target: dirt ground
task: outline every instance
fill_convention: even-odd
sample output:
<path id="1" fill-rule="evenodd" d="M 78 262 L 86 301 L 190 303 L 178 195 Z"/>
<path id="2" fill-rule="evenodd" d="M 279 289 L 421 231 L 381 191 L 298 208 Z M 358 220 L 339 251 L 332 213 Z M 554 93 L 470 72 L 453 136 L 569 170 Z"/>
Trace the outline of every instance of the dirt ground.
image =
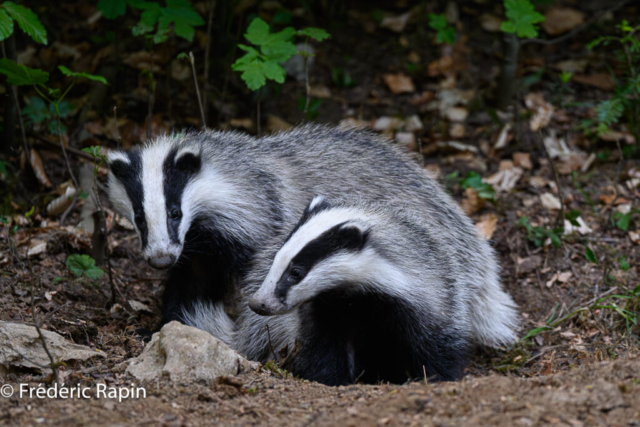
<path id="1" fill-rule="evenodd" d="M 397 124 L 379 131 L 399 141 L 398 133 L 412 133 L 415 139 L 407 145 L 486 232 L 500 260 L 503 283 L 522 310 L 521 341 L 512 348 L 477 351 L 460 382 L 363 385 L 333 388 L 296 379 L 265 369 L 209 384 L 174 384 L 166 380 L 143 385 L 147 397 L 133 400 L 0 398 L 0 425 L 288 425 L 430 425 L 509 426 L 564 425 L 640 426 L 640 329 L 631 319 L 640 317 L 640 295 L 630 296 L 640 281 L 640 214 L 634 214 L 625 230 L 610 221 L 616 212 L 640 207 L 640 166 L 637 158 L 620 158 L 615 141 L 586 135 L 575 125 L 593 116 L 592 101 L 609 97 L 613 89 L 573 81 L 560 88 L 554 64 L 570 59 L 587 63 L 582 72 L 589 76 L 602 75 L 610 60 L 602 53 L 586 52 L 586 43 L 624 17 L 638 16 L 639 7 L 633 1 L 614 13 L 605 26 L 594 26 L 565 44 L 523 46 L 519 78 L 542 72 L 540 80 L 518 90 L 515 112 L 497 119 L 487 96 L 495 86 L 501 57 L 499 35 L 483 31 L 477 21 L 485 1 L 460 2 L 457 44 L 437 47 L 419 23 L 412 23 L 401 36 L 375 26 L 366 7 L 336 6 L 336 25 L 331 24 L 332 16 L 317 16 L 314 25 L 324 25 L 333 36 L 319 47 L 311 84 L 331 91 L 318 110 L 317 122 L 336 124 L 347 119 L 373 128 L 380 118 L 402 120 L 416 115 L 423 126 L 409 132 Z M 43 138 L 54 141 L 43 126 L 28 129 L 54 188 L 45 190 L 26 169 L 7 181 L 14 213 L 0 229 L 0 321 L 32 323 L 34 310 L 43 328 L 57 332 L 69 340 L 101 351 L 107 357 L 59 369 L 64 383 L 96 389 L 97 385 L 129 386 L 135 381 L 124 374 L 123 362 L 140 354 L 145 344 L 140 329 L 153 330 L 159 321 L 162 275 L 148 267 L 140 255 L 138 238 L 112 215 L 107 218 L 117 304 L 112 306 L 108 275 L 96 280 L 73 276 L 64 263 L 70 254 L 91 252 L 92 236 L 77 227 L 83 203 L 72 212 L 66 227 L 45 213 L 45 205 L 59 195 L 55 187 L 69 179 L 65 163 L 55 143 L 41 144 Z M 65 26 L 59 41 L 83 54 L 81 61 L 63 60 L 77 70 L 118 70 L 103 110 L 80 114 L 78 107 L 67 121 L 70 147 L 131 147 L 146 135 L 149 87 L 133 60 L 144 55 L 144 45 L 129 34 L 128 22 L 90 21 L 96 10 L 94 2 L 80 1 L 55 10 L 43 5 L 37 12 L 49 14 L 50 24 Z M 217 22 L 215 30 L 227 29 L 214 46 L 212 73 L 218 73 L 211 91 L 210 128 L 232 128 L 256 134 L 255 100 L 236 75 L 230 73 L 229 53 L 242 18 L 229 12 L 234 23 Z M 169 42 L 157 48 L 163 71 L 159 71 L 152 132 L 196 126 L 199 120 L 191 79 L 178 80 L 165 71 L 181 48 Z M 304 119 L 296 100 L 304 91 L 304 83 L 288 80 L 279 88 L 269 87 L 262 105 L 263 131 L 268 131 L 269 115 L 293 124 Z M 558 199 L 567 213 L 577 210 L 588 229 L 566 234 L 557 248 L 546 239 L 537 247 L 519 222 L 525 216 L 533 226 L 551 229 L 560 213 L 553 200 Z M 569 154 L 553 159 L 558 178 L 528 122 L 537 112 L 526 105 L 528 95 L 556 107 L 543 133 L 567 144 Z M 450 174 L 465 177 L 471 170 L 488 179 L 516 167 L 521 175 L 505 189 L 497 190 L 495 202 L 483 201 Z M 442 94 L 471 97 L 462 107 L 469 113 L 461 127 L 448 121 L 446 111 L 428 108 L 429 103 Z M 18 370 L 0 377 L 0 385 L 49 382 L 48 373 Z M 382 76 L 386 73 L 407 73 L 417 87 L 413 93 L 392 94 Z M 30 64 L 52 70 L 60 62 L 56 48 L 45 47 L 30 53 Z M 106 42 L 87 41 L 87 35 L 108 30 L 124 34 L 116 51 Z M 611 2 L 597 0 L 565 3 L 591 15 Z M 331 81 L 335 68 L 348 70 L 357 84 L 349 87 Z M 79 105 L 86 101 L 90 88 L 80 83 L 69 95 Z M 119 138 L 113 134 L 112 103 L 118 106 Z M 72 152 L 71 162 L 75 171 L 87 160 Z M 399 14 L 409 8 L 400 0 L 392 11 Z M 631 135 L 621 126 L 614 129 L 627 140 Z M 195 1 L 198 10 L 205 10 L 210 1 Z M 597 264 L 586 258 L 587 248 L 595 253 Z M 28 220 L 24 214 L 34 205 L 36 211 Z M 199 59 L 204 46 L 193 46 Z M 19 155 L 6 159 L 19 165 Z M 202 40 L 204 30 L 198 28 L 197 39 Z M 505 145 L 496 143 L 506 134 Z"/>

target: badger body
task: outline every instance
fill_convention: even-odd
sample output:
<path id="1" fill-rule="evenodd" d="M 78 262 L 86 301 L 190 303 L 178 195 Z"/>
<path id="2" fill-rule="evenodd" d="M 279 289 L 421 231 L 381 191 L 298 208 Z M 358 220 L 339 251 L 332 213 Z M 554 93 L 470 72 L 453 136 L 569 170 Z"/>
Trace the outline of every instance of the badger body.
<path id="1" fill-rule="evenodd" d="M 236 306 L 246 306 L 245 293 L 237 291 L 245 287 L 246 277 L 255 277 L 251 270 L 269 269 L 270 261 L 261 255 L 262 267 L 251 262 L 274 242 L 282 242 L 315 194 L 322 194 L 330 198 L 349 196 L 392 204 L 402 203 L 406 212 L 421 218 L 428 218 L 437 226 L 442 245 L 456 247 L 449 262 L 458 269 L 457 274 L 476 277 L 469 286 L 486 291 L 491 283 L 500 286 L 494 257 L 488 244 L 477 237 L 474 226 L 454 202 L 440 187 L 409 155 L 373 133 L 308 125 L 259 139 L 235 132 L 215 132 L 187 133 L 163 136 L 130 151 L 109 153 L 109 196 L 115 211 L 133 223 L 140 238 L 143 254 L 151 266 L 168 270 L 163 299 L 163 324 L 172 320 L 179 320 L 208 331 L 228 342 L 234 339 L 234 326 L 225 315 L 234 315 Z M 487 344 L 506 341 L 510 334 L 495 328 L 490 314 L 494 295 L 479 300 L 474 323 Z M 243 346 L 248 354 L 256 354 L 268 348 L 265 340 L 257 340 L 253 348 Z"/>
<path id="2" fill-rule="evenodd" d="M 487 249 L 478 235 L 470 233 L 455 243 L 447 236 L 449 229 L 444 227 L 437 216 L 418 215 L 404 203 L 378 203 L 353 199 L 334 202 L 321 197 L 315 197 L 280 249 L 269 248 L 256 256 L 253 268 L 246 278 L 246 294 L 254 294 L 240 317 L 235 346 L 251 358 L 264 361 L 269 358 L 272 346 L 277 353 L 282 347 L 292 352 L 285 367 L 301 377 L 331 385 L 349 384 L 358 379 L 367 382 L 388 381 L 399 383 L 425 375 L 436 380 L 452 380 L 459 377 L 467 363 L 468 355 L 474 343 L 494 345 L 512 343 L 515 339 L 516 315 L 514 302 L 502 289 L 496 275 L 496 264 L 491 256 L 483 258 L 468 253 L 469 246 Z"/>

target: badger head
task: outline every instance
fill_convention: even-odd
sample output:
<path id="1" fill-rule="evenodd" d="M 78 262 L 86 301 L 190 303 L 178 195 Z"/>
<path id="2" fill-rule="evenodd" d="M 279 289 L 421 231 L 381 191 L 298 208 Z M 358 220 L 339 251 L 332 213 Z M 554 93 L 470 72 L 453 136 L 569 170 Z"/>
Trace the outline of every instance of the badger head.
<path id="1" fill-rule="evenodd" d="M 370 230 L 367 224 L 359 218 L 356 211 L 348 208 L 334 209 L 328 201 L 319 195 L 309 205 L 287 241 L 277 253 L 267 276 L 259 289 L 249 302 L 249 307 L 258 314 L 265 315 L 283 314 L 292 310 L 323 292 L 338 286 L 360 284 L 369 280 L 368 265 L 374 260 L 373 249 L 368 246 Z"/>
<path id="2" fill-rule="evenodd" d="M 154 143 L 126 152 L 117 151 L 109 153 L 108 158 L 109 169 L 108 192 L 114 210 L 133 224 L 140 238 L 143 254 L 151 266 L 162 270 L 173 265 L 181 255 L 186 234 L 199 208 L 192 201 L 191 193 L 198 192 L 202 184 L 200 178 L 202 167 L 202 157 L 197 145 L 180 144 L 176 137 L 160 137 Z"/>

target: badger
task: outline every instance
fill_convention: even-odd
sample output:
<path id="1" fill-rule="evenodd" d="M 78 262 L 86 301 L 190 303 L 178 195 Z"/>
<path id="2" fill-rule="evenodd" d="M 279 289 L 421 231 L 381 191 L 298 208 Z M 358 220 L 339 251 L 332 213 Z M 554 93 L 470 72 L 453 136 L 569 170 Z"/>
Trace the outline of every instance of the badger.
<path id="1" fill-rule="evenodd" d="M 388 381 L 398 383 L 424 375 L 435 380 L 454 380 L 460 376 L 467 363 L 470 350 L 474 343 L 497 346 L 514 342 L 517 323 L 516 304 L 502 288 L 498 275 L 498 267 L 490 247 L 478 234 L 467 229 L 455 236 L 451 236 L 451 227 L 435 215 L 417 215 L 401 204 L 377 203 L 361 200 L 330 201 L 320 195 L 312 200 L 282 246 L 274 256 L 272 251 L 258 255 L 256 267 L 247 277 L 246 293 L 254 293 L 239 319 L 237 347 L 251 358 L 263 361 L 273 356 L 269 352 L 296 349 L 285 367 L 301 377 L 330 385 L 350 384 L 357 379 L 366 382 Z"/>
<path id="2" fill-rule="evenodd" d="M 286 236 L 288 226 L 295 224 L 314 195 L 322 194 L 331 199 L 348 195 L 378 202 L 403 203 L 407 212 L 437 223 L 446 245 L 465 245 L 452 262 L 460 268 L 476 272 L 472 266 L 483 262 L 491 268 L 494 258 L 485 242 L 476 241 L 474 226 L 457 205 L 410 155 L 382 137 L 367 131 L 312 125 L 305 125 L 261 138 L 225 131 L 185 132 L 162 136 L 128 151 L 113 151 L 108 154 L 108 194 L 115 211 L 132 222 L 139 236 L 143 255 L 152 267 L 167 270 L 164 288 L 161 325 L 174 319 L 207 331 L 228 342 L 234 341 L 236 315 L 246 303 L 242 290 L 257 253 Z M 482 260 L 467 263 L 467 258 Z"/>

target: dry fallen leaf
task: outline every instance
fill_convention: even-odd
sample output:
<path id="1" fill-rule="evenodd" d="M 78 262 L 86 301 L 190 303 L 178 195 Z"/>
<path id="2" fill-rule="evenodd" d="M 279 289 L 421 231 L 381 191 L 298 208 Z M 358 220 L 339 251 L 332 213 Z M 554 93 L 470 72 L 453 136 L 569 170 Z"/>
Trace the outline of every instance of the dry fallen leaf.
<path id="1" fill-rule="evenodd" d="M 576 9 L 564 7 L 555 7 L 548 10 L 545 16 L 545 18 L 541 25 L 544 30 L 549 34 L 554 36 L 568 32 L 580 25 L 584 22 L 584 14 Z"/>
<path id="2" fill-rule="evenodd" d="M 272 132 L 277 132 L 284 131 L 289 129 L 293 126 L 284 120 L 274 115 L 269 114 L 267 117 L 267 131 Z"/>
<path id="3" fill-rule="evenodd" d="M 413 151 L 417 149 L 416 138 L 413 132 L 398 132 L 394 135 L 396 140 L 399 145 L 406 146 L 408 150 Z"/>
<path id="4" fill-rule="evenodd" d="M 172 78 L 178 81 L 185 81 L 191 78 L 192 74 L 191 68 L 187 61 L 182 60 L 175 58 L 170 62 L 170 74 Z"/>
<path id="5" fill-rule="evenodd" d="M 405 28 L 412 16 L 412 10 L 403 14 L 396 16 L 390 16 L 384 17 L 380 23 L 380 27 L 385 28 L 398 33 L 401 33 Z"/>
<path id="6" fill-rule="evenodd" d="M 479 198 L 476 190 L 470 187 L 465 190 L 464 195 L 465 196 L 461 203 L 461 206 L 463 210 L 467 215 L 471 215 L 479 210 L 483 207 L 485 203 L 485 199 Z"/>
<path id="7" fill-rule="evenodd" d="M 509 136 L 509 132 L 511 128 L 511 123 L 508 123 L 504 125 L 504 126 L 501 130 L 499 135 L 494 145 L 494 149 L 496 149 L 496 150 L 505 148 L 510 139 Z"/>
<path id="8" fill-rule="evenodd" d="M 560 210 L 561 208 L 561 203 L 559 199 L 551 193 L 548 192 L 541 195 L 540 194 L 540 199 L 543 206 L 548 209 L 553 210 Z"/>
<path id="9" fill-rule="evenodd" d="M 445 115 L 448 120 L 454 122 L 461 122 L 465 121 L 468 115 L 468 110 L 463 107 L 453 107 L 445 111 Z"/>
<path id="10" fill-rule="evenodd" d="M 605 90 L 611 90 L 615 88 L 615 82 L 612 76 L 608 73 L 595 73 L 593 74 L 573 74 L 572 80 L 578 83 L 593 86 Z"/>
<path id="11" fill-rule="evenodd" d="M 532 167 L 532 163 L 530 159 L 530 153 L 518 152 L 517 152 L 513 154 L 513 161 L 515 165 L 527 170 L 531 170 L 533 166 Z"/>
<path id="12" fill-rule="evenodd" d="M 331 98 L 331 93 L 330 89 L 326 86 L 322 85 L 312 85 L 310 88 L 310 96 L 314 98 L 320 98 L 324 99 Z"/>
<path id="13" fill-rule="evenodd" d="M 523 169 L 517 166 L 512 167 L 507 169 L 501 170 L 487 178 L 484 178 L 483 181 L 484 182 L 492 185 L 497 192 L 507 192 L 513 189 L 516 184 L 524 173 Z"/>
<path id="14" fill-rule="evenodd" d="M 554 106 L 544 100 L 544 95 L 541 93 L 530 93 L 525 98 L 525 103 L 528 109 L 534 113 L 530 120 L 530 127 L 533 132 L 535 132 L 547 126 L 552 118 L 554 111 Z"/>
<path id="15" fill-rule="evenodd" d="M 494 233 L 496 229 L 498 219 L 496 215 L 492 213 L 481 215 L 480 221 L 475 224 L 477 230 L 480 235 L 486 239 L 484 240 L 490 240 Z"/>
<path id="16" fill-rule="evenodd" d="M 463 123 L 452 123 L 449 130 L 449 135 L 453 138 L 460 139 L 464 137 L 465 135 L 465 127 Z"/>
<path id="17" fill-rule="evenodd" d="M 502 19 L 495 15 L 487 13 L 483 13 L 479 18 L 481 27 L 486 31 L 491 32 L 496 32 L 500 31 L 501 23 L 502 23 Z"/>
<path id="18" fill-rule="evenodd" d="M 30 151 L 30 164 L 38 181 L 47 188 L 51 188 L 52 186 L 44 169 L 41 158 L 36 151 L 32 148 Z"/>
<path id="19" fill-rule="evenodd" d="M 58 216 L 64 213 L 65 211 L 71 204 L 76 192 L 75 188 L 71 186 L 67 186 L 63 194 L 50 202 L 46 207 L 46 211 L 48 215 L 53 216 Z"/>
<path id="20" fill-rule="evenodd" d="M 580 226 L 575 226 L 571 224 L 568 220 L 564 220 L 564 234 L 570 234 L 576 231 L 583 235 L 592 233 L 593 231 L 585 222 L 580 216 L 576 220 Z"/>
<path id="21" fill-rule="evenodd" d="M 31 239 L 29 247 L 27 251 L 27 256 L 29 257 L 41 254 L 45 252 L 46 252 L 47 245 L 46 241 L 35 239 Z"/>
<path id="22" fill-rule="evenodd" d="M 392 93 L 397 94 L 415 91 L 415 87 L 411 77 L 406 75 L 402 73 L 396 74 L 384 74 L 383 77 L 384 81 L 392 92 Z"/>
<path id="23" fill-rule="evenodd" d="M 585 59 L 571 59 L 569 60 L 561 61 L 555 64 L 555 68 L 559 70 L 574 73 L 582 73 L 586 68 L 589 62 Z"/>
<path id="24" fill-rule="evenodd" d="M 629 233 L 628 234 L 631 241 L 636 244 L 640 244 L 640 232 L 629 231 Z"/>

